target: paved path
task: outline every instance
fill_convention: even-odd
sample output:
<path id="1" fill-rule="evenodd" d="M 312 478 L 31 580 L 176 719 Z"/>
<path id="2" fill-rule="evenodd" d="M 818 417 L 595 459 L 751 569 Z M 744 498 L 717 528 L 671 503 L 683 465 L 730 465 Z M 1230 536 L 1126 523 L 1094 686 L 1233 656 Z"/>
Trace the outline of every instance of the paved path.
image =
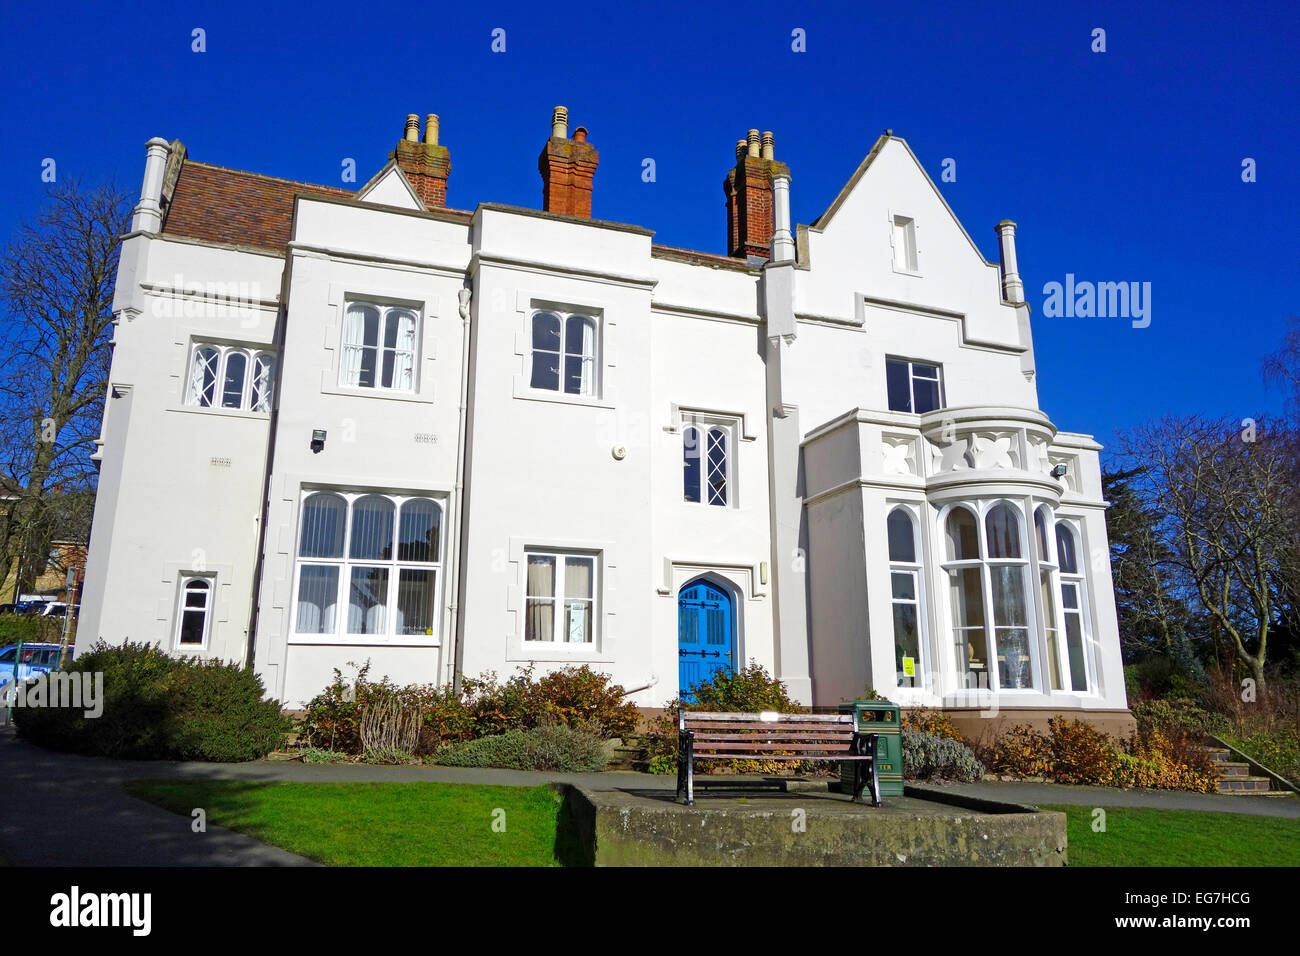
<path id="1" fill-rule="evenodd" d="M 590 774 L 560 774 L 472 768 L 400 767 L 357 765 L 308 765 L 293 761 L 261 761 L 239 764 L 120 761 L 75 756 L 45 750 L 16 739 L 9 727 L 0 727 L 0 799 L 7 812 L 0 817 L 0 856 L 12 865 L 125 866 L 291 866 L 316 865 L 310 860 L 212 824 L 204 835 L 190 832 L 190 820 L 129 796 L 122 787 L 125 781 L 139 779 L 199 779 L 318 782 L 407 782 L 430 781 L 486 785 L 534 786 L 552 782 L 573 782 L 595 790 L 675 788 L 675 776 L 617 772 Z M 1155 791 L 1131 791 L 1037 783 L 986 782 L 948 786 L 949 790 L 986 799 L 1020 803 L 1196 810 L 1300 818 L 1300 799 L 1249 797 Z M 53 825 L 33 827 L 35 820 L 52 821 Z"/>
<path id="2" fill-rule="evenodd" d="M 11 866 L 317 866 L 313 861 L 224 828 L 209 825 L 206 833 L 191 833 L 190 819 L 130 797 L 121 786 L 124 780 L 159 775 L 153 771 L 170 765 L 103 760 L 53 753 L 17 740 L 8 727 L 0 729 L 0 832 L 0 855 Z"/>
<path id="3" fill-rule="evenodd" d="M 944 789 L 985 799 L 1040 805 L 1062 804 L 1095 807 L 1145 807 L 1163 809 L 1217 812 L 1300 819 L 1300 797 L 1258 797 L 1152 790 L 1132 790 L 1027 782 L 988 782 L 972 784 L 949 784 Z"/>

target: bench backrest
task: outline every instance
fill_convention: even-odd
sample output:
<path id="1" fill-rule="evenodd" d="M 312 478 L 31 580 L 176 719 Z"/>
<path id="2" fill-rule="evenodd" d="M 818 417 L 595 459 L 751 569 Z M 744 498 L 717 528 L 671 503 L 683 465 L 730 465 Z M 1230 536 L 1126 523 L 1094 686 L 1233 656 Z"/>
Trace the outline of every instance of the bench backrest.
<path id="1" fill-rule="evenodd" d="M 679 710 L 678 719 L 679 732 L 693 732 L 696 754 L 727 753 L 742 757 L 752 754 L 779 752 L 818 753 L 839 753 L 848 750 L 858 729 L 856 714 L 721 713 Z"/>

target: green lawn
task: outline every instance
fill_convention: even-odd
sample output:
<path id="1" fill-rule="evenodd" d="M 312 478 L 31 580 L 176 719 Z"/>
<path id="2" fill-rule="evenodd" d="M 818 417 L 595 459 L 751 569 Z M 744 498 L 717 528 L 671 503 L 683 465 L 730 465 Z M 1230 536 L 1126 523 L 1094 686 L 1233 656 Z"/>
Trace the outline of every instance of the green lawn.
<path id="1" fill-rule="evenodd" d="M 208 824 L 226 827 L 330 865 L 341 866 L 555 866 L 576 861 L 576 850 L 569 827 L 562 825 L 560 797 L 548 787 L 477 786 L 437 783 L 277 783 L 196 780 L 192 781 L 132 781 L 127 784 L 128 793 L 188 817 L 196 807 L 205 809 Z M 504 818 L 503 833 L 492 825 Z"/>
<path id="2" fill-rule="evenodd" d="M 1093 807 L 1042 804 L 1042 809 L 1065 812 L 1067 819 L 1069 865 L 1091 867 L 1122 866 L 1174 867 L 1197 866 L 1300 866 L 1300 820 L 1221 813 L 1118 807 L 1105 808 L 1105 832 L 1094 832 Z"/>

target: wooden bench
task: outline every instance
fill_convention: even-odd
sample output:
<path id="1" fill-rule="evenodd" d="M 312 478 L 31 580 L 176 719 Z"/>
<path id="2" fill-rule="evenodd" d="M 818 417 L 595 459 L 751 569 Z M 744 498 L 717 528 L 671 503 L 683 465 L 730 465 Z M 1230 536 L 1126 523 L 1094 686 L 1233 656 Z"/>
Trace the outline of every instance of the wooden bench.
<path id="1" fill-rule="evenodd" d="M 694 760 L 753 759 L 796 762 L 801 761 L 854 762 L 853 802 L 862 802 L 863 789 L 869 788 L 873 806 L 882 806 L 876 771 L 877 734 L 859 732 L 856 714 L 725 713 L 690 711 L 678 708 L 678 763 L 677 802 L 693 805 Z"/>

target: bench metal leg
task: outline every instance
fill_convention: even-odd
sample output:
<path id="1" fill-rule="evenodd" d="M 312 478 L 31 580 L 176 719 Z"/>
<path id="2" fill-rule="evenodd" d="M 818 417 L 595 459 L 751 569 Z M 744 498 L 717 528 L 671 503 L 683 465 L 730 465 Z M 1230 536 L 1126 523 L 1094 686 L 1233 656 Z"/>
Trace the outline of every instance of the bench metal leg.
<path id="1" fill-rule="evenodd" d="M 853 802 L 864 802 L 862 796 L 864 789 L 870 788 L 873 806 L 878 807 L 882 805 L 876 768 L 879 734 L 865 734 L 855 737 L 854 753 L 861 756 L 870 756 L 869 760 L 854 761 L 854 773 Z"/>
<path id="2" fill-rule="evenodd" d="M 693 805 L 693 733 L 688 732 L 679 734 L 678 753 L 678 775 L 676 799 L 678 803 Z"/>

